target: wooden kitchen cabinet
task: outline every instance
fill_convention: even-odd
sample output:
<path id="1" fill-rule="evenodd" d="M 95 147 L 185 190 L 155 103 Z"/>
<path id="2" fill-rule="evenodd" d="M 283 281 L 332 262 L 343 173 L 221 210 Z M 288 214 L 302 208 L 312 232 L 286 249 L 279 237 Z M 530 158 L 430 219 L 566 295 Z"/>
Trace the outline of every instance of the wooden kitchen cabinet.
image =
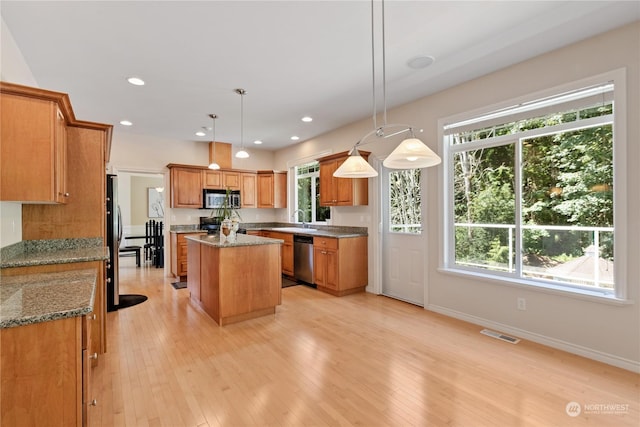
<path id="1" fill-rule="evenodd" d="M 337 178 L 332 175 L 338 168 L 348 157 L 348 152 L 343 152 L 318 159 L 320 166 L 320 206 L 355 206 L 368 205 L 368 178 Z M 362 157 L 367 160 L 370 152 L 360 151 Z"/>
<path id="2" fill-rule="evenodd" d="M 201 245 L 197 242 L 185 240 L 187 247 L 184 252 L 186 253 L 187 249 L 191 254 L 191 256 L 187 258 L 188 269 L 195 273 L 188 278 L 188 287 L 191 298 L 201 302 L 201 253 L 200 254 Z"/>
<path id="3" fill-rule="evenodd" d="M 258 195 L 258 208 L 287 208 L 287 173 L 280 171 L 257 171 Z"/>
<path id="4" fill-rule="evenodd" d="M 171 232 L 170 252 L 171 262 L 171 273 L 180 280 L 182 281 L 186 278 L 188 269 L 188 260 L 187 255 L 188 249 L 186 236 L 204 235 L 208 233 L 204 232 L 181 233 Z"/>
<path id="5" fill-rule="evenodd" d="M 208 189 L 223 189 L 222 171 L 218 170 L 202 170 L 203 178 L 203 188 Z"/>
<path id="6" fill-rule="evenodd" d="M 256 189 L 257 181 L 257 174 L 249 172 L 244 172 L 240 174 L 241 208 L 257 208 L 257 193 Z"/>
<path id="7" fill-rule="evenodd" d="M 0 200 L 33 203 L 66 203 L 69 196 L 67 185 L 67 150 L 66 137 L 67 117 L 74 117 L 67 94 L 0 82 L 1 101 L 0 172 Z"/>
<path id="8" fill-rule="evenodd" d="M 94 296 L 94 311 L 88 318 L 91 324 L 91 345 L 89 348 L 91 354 L 102 354 L 106 352 L 106 295 L 105 272 L 105 262 L 101 261 L 91 261 L 87 262 L 80 262 L 56 264 L 50 264 L 22 267 L 2 268 L 2 276 L 6 277 L 20 275 L 48 273 L 54 273 L 66 271 L 92 269 L 96 269 L 96 288 Z M 98 362 L 98 357 L 92 359 L 92 366 L 97 366 Z"/>
<path id="9" fill-rule="evenodd" d="M 222 170 L 202 170 L 203 178 L 203 188 L 208 189 L 217 189 L 224 190 L 228 189 L 233 190 L 241 190 L 242 184 L 241 177 L 242 173 L 240 171 Z"/>
<path id="10" fill-rule="evenodd" d="M 203 207 L 203 174 L 201 168 L 191 168 L 184 166 L 167 165 L 170 169 L 170 176 L 171 208 L 192 208 L 197 209 Z"/>
<path id="11" fill-rule="evenodd" d="M 241 174 L 240 172 L 232 171 L 223 171 L 223 189 L 237 190 L 241 190 L 241 182 L 240 178 Z"/>
<path id="12" fill-rule="evenodd" d="M 365 290 L 368 282 L 368 259 L 367 236 L 343 238 L 314 237 L 314 283 L 317 289 L 337 296 L 341 296 Z"/>
<path id="13" fill-rule="evenodd" d="M 285 233 L 269 231 L 263 231 L 261 235 L 265 237 L 284 240 L 284 242 L 281 246 L 281 252 L 282 274 L 290 276 L 294 276 L 294 255 L 293 234 L 289 233 Z"/>
<path id="14" fill-rule="evenodd" d="M 60 319 L 0 330 L 1 349 L 0 366 L 1 379 L 0 396 L 2 425 L 13 426 L 85 426 L 89 424 L 93 399 L 91 383 L 91 371 L 90 362 L 93 355 L 89 349 L 91 341 L 91 325 L 87 316 Z"/>

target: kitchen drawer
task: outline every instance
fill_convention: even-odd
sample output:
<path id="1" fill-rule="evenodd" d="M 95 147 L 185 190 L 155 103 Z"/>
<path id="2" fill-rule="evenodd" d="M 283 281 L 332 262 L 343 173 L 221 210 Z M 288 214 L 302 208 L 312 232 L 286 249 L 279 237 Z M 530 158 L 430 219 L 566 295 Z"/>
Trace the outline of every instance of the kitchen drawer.
<path id="1" fill-rule="evenodd" d="M 320 237 L 314 237 L 313 243 L 314 247 L 316 247 L 328 249 L 338 249 L 338 239 L 334 238 Z"/>

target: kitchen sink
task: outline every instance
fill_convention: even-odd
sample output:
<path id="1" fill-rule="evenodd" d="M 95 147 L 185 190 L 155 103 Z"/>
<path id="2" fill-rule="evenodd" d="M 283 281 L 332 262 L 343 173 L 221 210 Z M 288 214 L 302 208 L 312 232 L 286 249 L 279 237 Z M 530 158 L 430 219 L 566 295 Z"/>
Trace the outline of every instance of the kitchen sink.
<path id="1" fill-rule="evenodd" d="M 278 228 L 273 228 L 270 230 L 275 231 L 284 232 L 297 233 L 301 233 L 314 232 L 318 230 L 316 229 L 311 228 L 291 227 L 276 227 Z"/>

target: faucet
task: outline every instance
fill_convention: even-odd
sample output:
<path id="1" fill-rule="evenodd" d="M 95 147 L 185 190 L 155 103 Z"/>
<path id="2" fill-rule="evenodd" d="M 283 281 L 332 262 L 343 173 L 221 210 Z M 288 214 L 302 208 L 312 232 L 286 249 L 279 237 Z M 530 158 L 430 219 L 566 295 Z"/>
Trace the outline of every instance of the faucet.
<path id="1" fill-rule="evenodd" d="M 295 222 L 295 217 L 297 213 L 302 213 L 302 224 L 304 228 L 306 224 L 305 223 L 304 211 L 300 209 L 295 209 L 291 217 Z"/>

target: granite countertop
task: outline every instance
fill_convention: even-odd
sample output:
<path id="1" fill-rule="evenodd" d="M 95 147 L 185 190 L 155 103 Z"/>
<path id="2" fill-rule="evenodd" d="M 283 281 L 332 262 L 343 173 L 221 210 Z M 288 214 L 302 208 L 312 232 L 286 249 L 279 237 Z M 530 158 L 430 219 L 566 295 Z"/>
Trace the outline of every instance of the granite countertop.
<path id="1" fill-rule="evenodd" d="M 102 261 L 109 259 L 109 248 L 104 246 L 102 238 L 79 238 L 73 239 L 29 240 L 20 242 L 0 249 L 0 268 L 22 267 L 53 264 L 61 264 L 77 262 Z"/>
<path id="2" fill-rule="evenodd" d="M 97 269 L 86 269 L 52 273 L 33 274 L 14 276 L 3 276 L 0 288 L 0 329 L 25 325 L 85 315 L 93 312 L 97 273 Z"/>
<path id="3" fill-rule="evenodd" d="M 320 228 L 312 225 L 308 228 L 304 228 L 301 226 L 296 227 L 295 225 L 289 225 L 284 227 L 280 226 L 274 227 L 264 227 L 257 229 L 247 228 L 247 230 L 255 230 L 270 231 L 282 233 L 311 236 L 337 238 L 351 238 L 355 237 L 368 236 L 367 231 L 353 231 L 343 230 L 346 228 L 353 228 L 351 227 L 340 227 Z"/>
<path id="4" fill-rule="evenodd" d="M 280 239 L 274 239 L 256 236 L 241 234 L 236 234 L 236 242 L 231 243 L 229 242 L 220 243 L 220 238 L 219 234 L 210 235 L 188 236 L 185 239 L 220 248 L 225 248 L 247 246 L 253 246 L 275 244 L 281 244 L 285 242 Z"/>
<path id="5" fill-rule="evenodd" d="M 339 238 L 346 238 L 368 236 L 368 229 L 364 227 L 338 226 L 333 226 L 310 224 L 305 229 L 301 224 L 293 223 L 281 223 L 274 222 L 270 223 L 241 223 L 239 227 L 251 231 L 270 231 L 313 236 Z M 200 232 L 198 224 L 190 225 L 175 225 L 170 228 L 170 233 L 193 233 Z"/>

